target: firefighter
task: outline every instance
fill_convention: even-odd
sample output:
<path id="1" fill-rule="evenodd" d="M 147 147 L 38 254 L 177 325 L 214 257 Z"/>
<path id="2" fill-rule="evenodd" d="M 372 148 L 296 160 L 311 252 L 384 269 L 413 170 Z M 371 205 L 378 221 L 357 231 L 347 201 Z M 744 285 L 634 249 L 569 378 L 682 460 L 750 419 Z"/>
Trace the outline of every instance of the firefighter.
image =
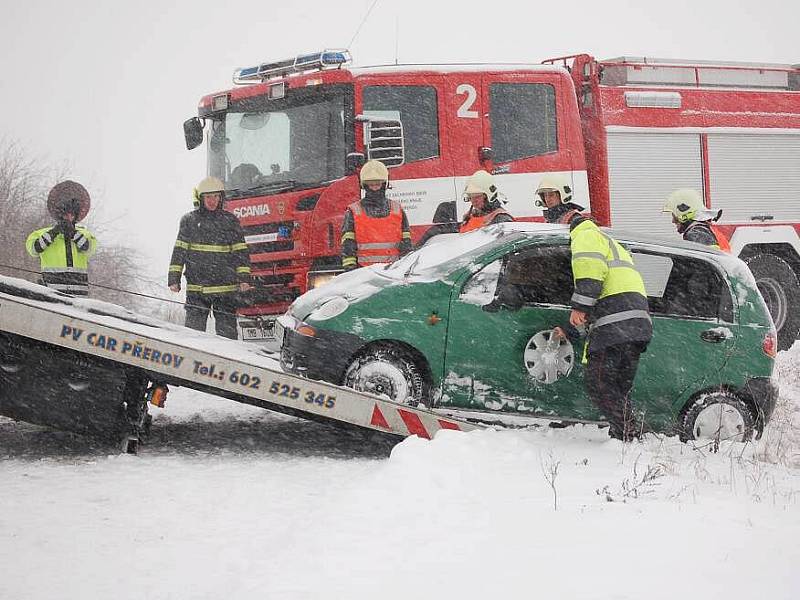
<path id="1" fill-rule="evenodd" d="M 31 232 L 26 241 L 26 249 L 31 256 L 39 258 L 42 278 L 41 283 L 58 291 L 77 296 L 87 296 L 89 283 L 88 278 L 88 261 L 96 249 L 96 240 L 88 229 L 78 224 L 88 213 L 90 206 L 90 197 L 85 188 L 77 182 L 66 180 L 53 187 L 48 194 L 47 206 L 50 213 L 56 220 L 56 224 Z"/>
<path id="2" fill-rule="evenodd" d="M 484 170 L 477 170 L 467 181 L 463 195 L 465 201 L 471 204 L 470 208 L 465 214 L 460 226 L 460 232 L 464 233 L 490 224 L 514 221 L 513 217 L 506 211 L 502 207 L 497 187 L 491 174 Z"/>
<path id="3" fill-rule="evenodd" d="M 537 190 L 537 205 L 545 205 L 545 216 L 548 222 L 566 224 L 570 226 L 571 260 L 574 283 L 569 324 L 555 329 L 555 335 L 577 341 L 580 329 L 587 328 L 589 333 L 584 347 L 585 379 L 588 396 L 610 423 L 609 436 L 629 442 L 640 434 L 641 428 L 637 421 L 629 395 L 637 371 L 640 354 L 644 352 L 652 336 L 652 326 L 646 293 L 642 278 L 625 248 L 598 228 L 594 221 L 581 215 L 583 207 L 573 202 L 571 188 L 563 177 L 549 175 L 543 178 Z"/>
<path id="4" fill-rule="evenodd" d="M 668 197 L 663 208 L 663 212 L 671 213 L 673 222 L 676 226 L 678 233 L 682 235 L 684 240 L 706 245 L 730 253 L 730 245 L 726 237 L 714 224 L 721 216 L 722 211 L 713 212 L 706 210 L 701 196 L 696 190 L 683 188 L 673 191 Z"/>
<path id="5" fill-rule="evenodd" d="M 250 277 L 249 255 L 240 224 L 233 214 L 223 210 L 224 194 L 224 184 L 218 178 L 208 177 L 200 182 L 194 192 L 195 209 L 182 217 L 169 268 L 168 284 L 171 291 L 178 293 L 181 289 L 181 274 L 185 273 L 186 285 L 185 326 L 205 332 L 209 312 L 213 309 L 217 335 L 233 339 L 238 338 L 235 312 L 238 307 L 239 293 L 251 290 Z"/>
<path id="6" fill-rule="evenodd" d="M 399 202 L 387 199 L 386 192 L 388 184 L 388 169 L 381 161 L 370 160 L 361 168 L 360 181 L 364 192 L 361 200 L 350 204 L 345 212 L 342 228 L 341 245 L 342 267 L 347 270 L 378 263 L 389 263 L 412 250 L 409 222 Z"/>

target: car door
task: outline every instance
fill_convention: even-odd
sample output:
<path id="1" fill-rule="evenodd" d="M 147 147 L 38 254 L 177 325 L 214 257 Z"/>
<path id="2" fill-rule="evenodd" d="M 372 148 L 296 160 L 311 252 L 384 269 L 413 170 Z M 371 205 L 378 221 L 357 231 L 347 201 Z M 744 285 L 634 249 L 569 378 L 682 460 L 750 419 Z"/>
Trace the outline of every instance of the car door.
<path id="1" fill-rule="evenodd" d="M 580 363 L 583 341 L 574 345 L 558 342 L 550 336 L 553 328 L 568 322 L 569 302 L 573 287 L 568 244 L 562 244 L 529 247 L 502 257 L 489 264 L 461 285 L 455 287 L 451 301 L 445 360 L 444 396 L 449 404 L 469 408 L 537 413 L 587 419 L 596 418 L 596 413 L 586 400 Z"/>
<path id="2" fill-rule="evenodd" d="M 642 354 L 632 394 L 634 405 L 645 413 L 645 421 L 669 426 L 675 414 L 696 390 L 717 388 L 725 382 L 721 374 L 735 344 L 737 327 L 734 323 L 734 301 L 726 279 L 713 263 L 696 257 L 632 247 L 632 256 L 644 280 L 648 294 L 653 325 L 653 337 L 646 352 Z"/>

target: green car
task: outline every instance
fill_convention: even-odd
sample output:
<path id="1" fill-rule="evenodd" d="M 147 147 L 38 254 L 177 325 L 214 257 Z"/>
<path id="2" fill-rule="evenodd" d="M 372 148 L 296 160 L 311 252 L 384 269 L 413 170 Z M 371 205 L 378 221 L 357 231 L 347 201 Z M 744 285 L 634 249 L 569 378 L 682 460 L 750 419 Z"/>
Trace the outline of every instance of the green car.
<path id="1" fill-rule="evenodd" d="M 583 339 L 574 345 L 551 334 L 554 327 L 567 323 L 573 286 L 567 227 L 536 223 L 503 223 L 464 234 L 438 235 L 422 248 L 389 265 L 377 265 L 348 272 L 298 298 L 279 320 L 282 368 L 290 372 L 390 397 L 393 401 L 447 410 L 521 415 L 587 422 L 603 420 L 586 393 L 583 378 Z M 762 430 L 775 405 L 777 389 L 772 376 L 777 337 L 770 315 L 748 269 L 740 259 L 695 244 L 655 240 L 609 231 L 632 252 L 647 287 L 654 328 L 653 338 L 640 362 L 632 394 L 634 403 L 649 430 L 679 434 L 684 439 L 715 438 L 746 440 Z"/>

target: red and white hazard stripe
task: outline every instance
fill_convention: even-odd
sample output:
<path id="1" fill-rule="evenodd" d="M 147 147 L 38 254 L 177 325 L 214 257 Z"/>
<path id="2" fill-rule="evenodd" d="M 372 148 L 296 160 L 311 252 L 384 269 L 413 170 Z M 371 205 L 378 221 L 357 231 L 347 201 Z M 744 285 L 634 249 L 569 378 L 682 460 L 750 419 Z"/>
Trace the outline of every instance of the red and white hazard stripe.
<path id="1" fill-rule="evenodd" d="M 425 439 L 432 439 L 436 432 L 443 429 L 462 431 L 466 431 L 479 428 L 469 423 L 439 416 L 429 412 L 383 402 L 375 402 L 370 422 L 370 426 L 387 432 L 405 436 L 416 435 Z"/>

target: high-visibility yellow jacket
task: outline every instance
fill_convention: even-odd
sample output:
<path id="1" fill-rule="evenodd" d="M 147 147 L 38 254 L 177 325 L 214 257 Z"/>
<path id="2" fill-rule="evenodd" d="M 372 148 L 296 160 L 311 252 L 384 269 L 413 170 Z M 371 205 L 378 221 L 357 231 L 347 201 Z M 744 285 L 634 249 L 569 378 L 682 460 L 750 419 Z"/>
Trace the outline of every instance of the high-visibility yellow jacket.
<path id="1" fill-rule="evenodd" d="M 631 256 L 623 246 L 599 229 L 594 221 L 578 216 L 570 221 L 571 257 L 575 289 L 571 301 L 572 307 L 589 314 L 589 353 L 627 342 L 641 342 L 646 344 L 652 338 L 652 323 L 649 313 L 647 296 L 642 278 L 635 266 Z"/>
<path id="2" fill-rule="evenodd" d="M 95 238 L 88 229 L 80 225 L 75 226 L 75 230 L 70 240 L 66 241 L 64 235 L 55 225 L 33 231 L 26 240 L 26 249 L 31 256 L 39 258 L 42 275 L 42 282 L 49 287 L 73 295 L 88 295 L 88 265 L 89 259 L 96 249 L 97 243 Z"/>

